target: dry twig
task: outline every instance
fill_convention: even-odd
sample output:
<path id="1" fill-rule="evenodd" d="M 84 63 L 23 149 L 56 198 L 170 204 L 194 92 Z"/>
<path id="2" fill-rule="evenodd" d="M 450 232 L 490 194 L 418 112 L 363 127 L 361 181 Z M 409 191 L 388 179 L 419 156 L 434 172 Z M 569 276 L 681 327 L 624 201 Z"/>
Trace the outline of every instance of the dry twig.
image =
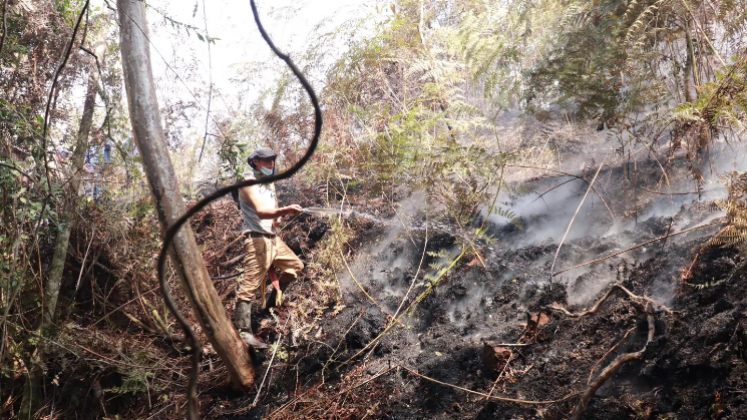
<path id="1" fill-rule="evenodd" d="M 266 370 L 262 380 L 256 394 L 254 399 L 250 407 L 255 408 L 258 401 L 263 387 L 268 374 L 272 368 L 273 363 L 282 338 L 282 329 L 275 344 L 275 346 L 267 370 Z M 290 320 L 290 316 L 288 316 L 284 325 L 283 328 L 284 330 L 287 325 L 289 320 Z"/>
<path id="2" fill-rule="evenodd" d="M 560 274 L 582 267 L 600 262 L 642 247 L 652 243 L 667 239 L 676 236 L 688 233 L 695 230 L 715 225 L 721 222 L 712 222 L 700 225 L 678 232 L 649 240 L 645 242 L 600 258 L 585 263 L 579 264 L 552 274 L 553 277 Z"/>
<path id="3" fill-rule="evenodd" d="M 592 180 L 589 184 L 589 186 L 576 211 L 571 219 L 566 231 L 557 248 L 551 267 L 550 271 L 551 275 L 550 274 L 551 281 L 553 276 L 553 275 L 558 256 L 563 245 L 572 227 L 574 222 L 580 211 L 599 174 L 606 161 L 606 157 L 605 159 L 599 167 Z"/>
<path id="4" fill-rule="evenodd" d="M 420 378 L 435 383 L 475 395 L 481 396 L 481 397 L 498 401 L 508 402 L 520 404 L 535 405 L 542 405 L 553 404 L 563 402 L 576 396 L 576 393 L 570 394 L 560 399 L 543 401 L 524 400 L 502 397 L 497 397 L 447 383 L 423 375 L 405 366 L 399 365 L 399 367 Z"/>
<path id="5" fill-rule="evenodd" d="M 588 184 L 591 184 L 584 177 L 579 175 L 575 175 L 570 173 L 558 170 L 536 166 L 527 165 L 511 164 L 507 164 L 506 167 L 510 167 L 528 169 L 533 169 L 551 172 L 559 174 L 565 176 L 576 178 L 581 180 Z M 590 185 L 591 190 L 595 193 L 600 200 L 605 206 L 612 219 L 612 220 L 617 219 L 606 201 L 600 193 L 596 189 L 593 185 Z"/>

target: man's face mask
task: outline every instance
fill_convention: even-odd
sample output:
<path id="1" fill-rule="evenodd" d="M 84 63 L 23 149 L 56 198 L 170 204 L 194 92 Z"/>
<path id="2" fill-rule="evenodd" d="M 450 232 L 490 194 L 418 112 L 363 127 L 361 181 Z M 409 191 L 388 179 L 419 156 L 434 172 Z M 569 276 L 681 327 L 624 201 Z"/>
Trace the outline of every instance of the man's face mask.
<path id="1" fill-rule="evenodd" d="M 266 168 L 264 167 L 260 167 L 260 172 L 266 176 L 269 176 L 274 175 L 275 171 L 273 167 L 273 169 Z"/>

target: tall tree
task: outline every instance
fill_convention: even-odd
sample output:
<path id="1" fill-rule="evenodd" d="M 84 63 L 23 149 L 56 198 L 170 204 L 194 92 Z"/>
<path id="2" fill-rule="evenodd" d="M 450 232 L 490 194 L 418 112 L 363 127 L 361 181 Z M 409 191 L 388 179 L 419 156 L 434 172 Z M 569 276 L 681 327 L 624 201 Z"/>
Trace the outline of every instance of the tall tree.
<path id="1" fill-rule="evenodd" d="M 166 140 L 163 132 L 151 66 L 144 4 L 136 0 L 118 0 L 122 62 L 133 133 L 142 158 L 144 167 L 155 202 L 158 216 L 164 232 L 185 212 L 185 207 L 169 155 Z M 190 227 L 185 225 L 176 237 L 169 253 L 171 260 L 205 333 L 224 362 L 233 383 L 241 387 L 250 387 L 254 380 L 253 366 L 245 345 L 233 326 L 210 278 Z"/>

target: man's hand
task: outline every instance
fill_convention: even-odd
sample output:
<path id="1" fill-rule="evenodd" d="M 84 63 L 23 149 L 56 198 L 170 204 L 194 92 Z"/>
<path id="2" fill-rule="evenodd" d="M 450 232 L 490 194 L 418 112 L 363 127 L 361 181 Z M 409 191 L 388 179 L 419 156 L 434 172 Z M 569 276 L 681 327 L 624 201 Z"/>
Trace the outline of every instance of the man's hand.
<path id="1" fill-rule="evenodd" d="M 294 216 L 303 213 L 303 210 L 300 205 L 296 204 L 292 204 L 294 205 L 287 206 L 283 208 L 283 211 L 284 215 L 290 216 Z"/>

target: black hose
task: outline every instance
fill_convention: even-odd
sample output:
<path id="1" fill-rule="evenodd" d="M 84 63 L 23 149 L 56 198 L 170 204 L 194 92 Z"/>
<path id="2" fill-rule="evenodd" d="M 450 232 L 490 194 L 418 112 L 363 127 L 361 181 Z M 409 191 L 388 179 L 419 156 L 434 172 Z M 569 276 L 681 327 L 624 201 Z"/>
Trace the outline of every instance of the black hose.
<path id="1" fill-rule="evenodd" d="M 247 186 L 271 183 L 280 180 L 289 178 L 295 174 L 309 161 L 317 147 L 322 127 L 322 112 L 316 95 L 311 85 L 296 66 L 288 55 L 284 54 L 278 50 L 261 24 L 255 2 L 254 0 L 250 0 L 253 16 L 262 37 L 274 53 L 287 64 L 307 92 L 314 108 L 315 124 L 313 137 L 306 152 L 298 162 L 287 170 L 279 174 L 259 179 L 247 180 L 222 188 L 198 202 L 183 215 L 167 230 L 158 260 L 158 276 L 164 299 L 166 304 L 184 330 L 187 337 L 193 349 L 192 367 L 188 389 L 188 419 L 199 419 L 199 411 L 197 403 L 197 386 L 201 348 L 194 331 L 177 308 L 169 292 L 165 277 L 166 260 L 169 248 L 179 230 L 189 219 L 213 201 L 231 192 Z"/>
<path id="2" fill-rule="evenodd" d="M 230 275 L 221 277 L 211 277 L 212 280 L 222 280 L 234 278 L 239 276 L 243 274 L 244 273 L 243 269 L 242 271 L 240 271 Z"/>

